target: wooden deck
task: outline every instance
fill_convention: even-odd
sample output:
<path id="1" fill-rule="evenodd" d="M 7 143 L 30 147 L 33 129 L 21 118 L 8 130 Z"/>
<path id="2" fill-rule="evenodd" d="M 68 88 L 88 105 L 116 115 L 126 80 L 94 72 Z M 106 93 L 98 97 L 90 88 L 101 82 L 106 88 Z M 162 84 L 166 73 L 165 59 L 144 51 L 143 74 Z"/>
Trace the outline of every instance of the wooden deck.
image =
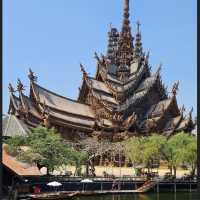
<path id="1" fill-rule="evenodd" d="M 156 182 L 154 181 L 146 181 L 142 186 L 135 190 L 103 190 L 85 191 L 72 191 L 64 192 L 66 191 L 60 192 L 43 193 L 39 194 L 30 194 L 25 196 L 28 197 L 32 199 L 56 199 L 69 198 L 75 196 L 84 196 L 97 195 L 114 194 L 118 194 L 143 193 L 148 191 L 155 186 Z"/>
<path id="2" fill-rule="evenodd" d="M 96 191 L 85 191 L 69 192 L 71 191 L 65 192 L 53 192 L 49 193 L 33 194 L 20 195 L 20 198 L 24 198 L 39 199 L 44 199 L 42 200 L 49 199 L 59 199 L 70 198 L 76 196 L 86 196 L 97 195 L 114 194 L 119 194 L 142 193 L 136 190 L 101 190 L 103 191 L 98 190 Z"/>

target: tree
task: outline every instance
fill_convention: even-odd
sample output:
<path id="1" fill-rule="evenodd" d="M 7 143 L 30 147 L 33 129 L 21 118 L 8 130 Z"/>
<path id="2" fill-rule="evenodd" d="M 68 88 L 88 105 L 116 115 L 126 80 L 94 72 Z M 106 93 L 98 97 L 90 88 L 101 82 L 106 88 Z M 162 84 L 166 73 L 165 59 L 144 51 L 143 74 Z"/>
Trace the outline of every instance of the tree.
<path id="1" fill-rule="evenodd" d="M 149 172 L 151 167 L 152 169 L 153 165 L 153 162 L 155 159 L 159 161 L 160 160 L 162 155 L 161 154 L 161 150 L 165 144 L 166 142 L 166 137 L 157 134 L 153 134 L 147 138 L 146 139 L 144 145 L 144 150 L 143 148 L 144 156 L 144 162 L 148 169 Z"/>
<path id="2" fill-rule="evenodd" d="M 11 138 L 9 138 L 3 141 L 8 145 L 6 147 L 5 145 L 5 149 L 10 155 L 14 156 L 18 156 L 17 155 L 20 151 L 20 146 L 24 145 L 26 142 L 26 138 L 23 136 L 15 136 Z"/>
<path id="3" fill-rule="evenodd" d="M 188 160 L 189 158 L 189 151 L 191 150 L 186 147 L 190 147 L 191 140 L 190 135 L 182 132 L 170 137 L 162 149 L 162 153 L 164 157 L 167 161 L 171 171 L 171 174 L 173 170 L 174 171 L 174 175 L 176 178 L 176 173 L 177 167 L 181 165 L 185 161 L 186 157 L 183 154 L 183 152 L 188 151 Z M 186 153 L 185 154 L 186 156 Z"/>
<path id="4" fill-rule="evenodd" d="M 130 159 L 133 164 L 134 167 L 138 165 L 144 164 L 145 162 L 145 157 L 144 150 L 145 146 L 146 138 L 142 137 L 134 137 L 130 138 L 123 143 L 124 147 L 125 155 Z"/>
<path id="5" fill-rule="evenodd" d="M 18 149 L 17 155 L 18 159 L 20 159 L 23 161 L 31 162 L 35 162 L 41 166 L 45 166 L 47 169 L 47 174 L 48 174 L 54 170 L 54 169 L 63 165 L 66 165 L 72 162 L 74 158 L 74 149 L 64 142 L 59 133 L 58 134 L 54 128 L 50 129 L 45 128 L 45 127 L 40 126 L 31 130 L 33 132 L 26 137 L 21 136 L 11 138 L 7 140 L 7 143 L 9 147 L 15 146 L 14 147 Z M 27 151 L 20 151 L 20 146 L 22 146 L 23 145 L 30 147 Z"/>
<path id="6" fill-rule="evenodd" d="M 166 138 L 163 136 L 156 134 L 152 134 L 151 136 L 147 137 L 133 137 L 124 142 L 124 149 L 126 157 L 128 157 L 132 162 L 134 167 L 136 167 L 138 165 L 143 165 L 147 167 L 149 172 L 152 167 L 152 166 L 154 159 L 160 160 L 161 156 L 161 150 L 165 144 L 166 142 Z"/>
<path id="7" fill-rule="evenodd" d="M 75 150 L 73 150 L 71 156 L 72 156 L 71 163 L 69 164 L 75 165 L 75 171 L 74 175 L 80 176 L 81 174 L 82 168 L 82 164 L 83 166 L 86 162 L 88 157 L 86 153 Z"/>
<path id="8" fill-rule="evenodd" d="M 44 166 L 47 167 L 47 173 L 52 172 L 57 167 L 59 167 L 63 165 L 67 165 L 72 159 L 72 153 L 71 155 L 72 150 L 69 145 L 64 142 L 61 137 L 60 134 L 57 133 L 55 129 L 49 129 L 40 126 L 34 129 L 28 138 L 27 141 L 28 146 L 31 148 L 33 153 L 39 154 L 43 157 L 41 158 L 43 159 L 39 160 L 39 164 Z"/>
<path id="9" fill-rule="evenodd" d="M 191 175 L 194 176 L 196 167 L 197 167 L 197 138 L 195 136 L 189 135 L 188 134 L 187 138 L 189 142 L 188 143 L 185 147 L 182 152 L 182 158 L 183 162 L 187 164 L 191 169 Z"/>

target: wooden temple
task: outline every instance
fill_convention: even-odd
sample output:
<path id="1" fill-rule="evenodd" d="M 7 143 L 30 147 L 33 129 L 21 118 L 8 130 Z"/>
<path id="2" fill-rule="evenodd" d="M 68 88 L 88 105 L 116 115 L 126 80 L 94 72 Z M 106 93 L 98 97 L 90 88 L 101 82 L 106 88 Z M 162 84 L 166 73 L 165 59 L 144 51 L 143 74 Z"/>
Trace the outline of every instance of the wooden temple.
<path id="1" fill-rule="evenodd" d="M 18 78 L 17 87 L 15 90 L 9 83 L 10 99 L 10 103 L 8 113 L 17 117 L 30 127 L 35 127 L 41 124 L 47 127 L 54 127 L 61 133 L 64 138 L 69 139 L 80 138 L 86 135 L 97 135 L 102 138 L 108 138 L 112 140 L 122 140 L 133 135 L 147 135 L 153 132 L 169 136 L 180 131 L 191 132 L 195 125 L 192 119 L 192 110 L 186 115 L 184 106 L 178 108 L 176 96 L 178 90 L 179 82 L 175 83 L 172 87 L 171 92 L 168 92 L 161 79 L 160 73 L 161 69 L 161 64 L 155 73 L 152 72 L 149 62 L 149 53 L 144 52 L 142 45 L 142 36 L 139 21 L 137 24 L 137 29 L 134 38 L 131 32 L 129 17 L 129 0 L 124 0 L 124 8 L 122 28 L 120 32 L 116 28 L 110 27 L 108 34 L 108 45 L 106 54 L 99 56 L 95 52 L 95 57 L 97 61 L 96 73 L 94 77 L 90 77 L 81 63 L 80 65 L 83 76 L 77 101 L 62 96 L 51 91 L 39 85 L 36 77 L 30 68 L 29 73 L 30 91 L 28 96 L 24 94 L 24 86 Z"/>

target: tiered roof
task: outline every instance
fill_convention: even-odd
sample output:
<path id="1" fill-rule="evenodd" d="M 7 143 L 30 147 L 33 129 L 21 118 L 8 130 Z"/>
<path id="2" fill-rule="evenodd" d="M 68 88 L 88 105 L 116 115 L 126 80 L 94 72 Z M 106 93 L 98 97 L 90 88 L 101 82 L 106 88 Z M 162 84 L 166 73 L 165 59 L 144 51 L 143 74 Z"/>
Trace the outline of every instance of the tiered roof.
<path id="1" fill-rule="evenodd" d="M 137 29 L 135 39 L 132 35 L 129 19 L 129 0 L 124 0 L 124 9 L 122 29 L 120 32 L 115 28 L 111 27 L 108 36 L 108 45 L 107 54 L 100 57 L 95 52 L 95 57 L 97 61 L 97 69 L 94 77 L 89 77 L 82 64 L 80 65 L 83 75 L 83 79 L 77 100 L 73 100 L 59 95 L 40 86 L 37 82 L 37 78 L 30 69 L 29 73 L 30 85 L 30 93 L 28 97 L 23 94 L 24 87 L 19 79 L 17 89 L 19 97 L 14 95 L 15 91 L 10 83 L 10 103 L 9 112 L 21 118 L 33 126 L 40 123 L 46 125 L 47 127 L 52 126 L 65 128 L 69 128 L 74 132 L 92 132 L 100 130 L 111 132 L 128 132 L 140 134 L 147 134 L 153 131 L 169 135 L 179 130 L 191 131 L 194 126 L 190 112 L 188 116 L 185 116 L 184 109 L 179 109 L 176 99 L 176 95 L 178 90 L 178 83 L 175 83 L 170 94 L 162 82 L 160 73 L 161 69 L 161 64 L 155 73 L 151 73 L 151 68 L 149 64 L 149 53 L 144 53 L 142 45 L 142 35 L 140 29 L 140 22 L 137 23 Z"/>

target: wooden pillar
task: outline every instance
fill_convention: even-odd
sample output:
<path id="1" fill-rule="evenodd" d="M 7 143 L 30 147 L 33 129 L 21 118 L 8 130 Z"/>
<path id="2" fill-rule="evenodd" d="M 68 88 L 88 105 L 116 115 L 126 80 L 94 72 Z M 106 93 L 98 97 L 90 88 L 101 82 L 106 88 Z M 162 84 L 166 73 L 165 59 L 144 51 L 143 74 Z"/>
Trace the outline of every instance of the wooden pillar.
<path id="1" fill-rule="evenodd" d="M 174 200 L 176 200 L 176 192 L 174 192 Z"/>
<path id="2" fill-rule="evenodd" d="M 200 112 L 198 112 L 197 113 L 197 121 L 196 119 L 197 123 L 197 185 L 198 191 L 200 194 Z M 197 88 L 197 92 L 198 90 L 197 95 L 198 93 L 197 98 L 197 110 L 199 111 L 200 105 L 200 85 L 198 81 Z M 200 78 L 200 60 L 198 56 L 197 65 L 198 65 L 197 70 L 197 74 Z M 197 51 L 200 52 L 200 44 L 198 39 L 198 46 L 197 44 L 198 48 Z M 199 5 L 198 3 L 198 9 L 199 7 L 200 3 Z M 199 33 L 199 28 L 198 31 Z"/>
<path id="3" fill-rule="evenodd" d="M 174 191 L 176 194 L 176 183 L 174 183 Z"/>
<path id="4" fill-rule="evenodd" d="M 198 113 L 197 126 L 197 188 L 199 195 L 200 193 L 200 122 L 199 124 L 200 120 L 200 112 L 196 112 Z M 200 94 L 198 95 L 200 96 Z M 199 98 L 200 101 L 200 97 Z"/>
<path id="5" fill-rule="evenodd" d="M 157 193 L 159 193 L 159 182 L 157 182 Z"/>

